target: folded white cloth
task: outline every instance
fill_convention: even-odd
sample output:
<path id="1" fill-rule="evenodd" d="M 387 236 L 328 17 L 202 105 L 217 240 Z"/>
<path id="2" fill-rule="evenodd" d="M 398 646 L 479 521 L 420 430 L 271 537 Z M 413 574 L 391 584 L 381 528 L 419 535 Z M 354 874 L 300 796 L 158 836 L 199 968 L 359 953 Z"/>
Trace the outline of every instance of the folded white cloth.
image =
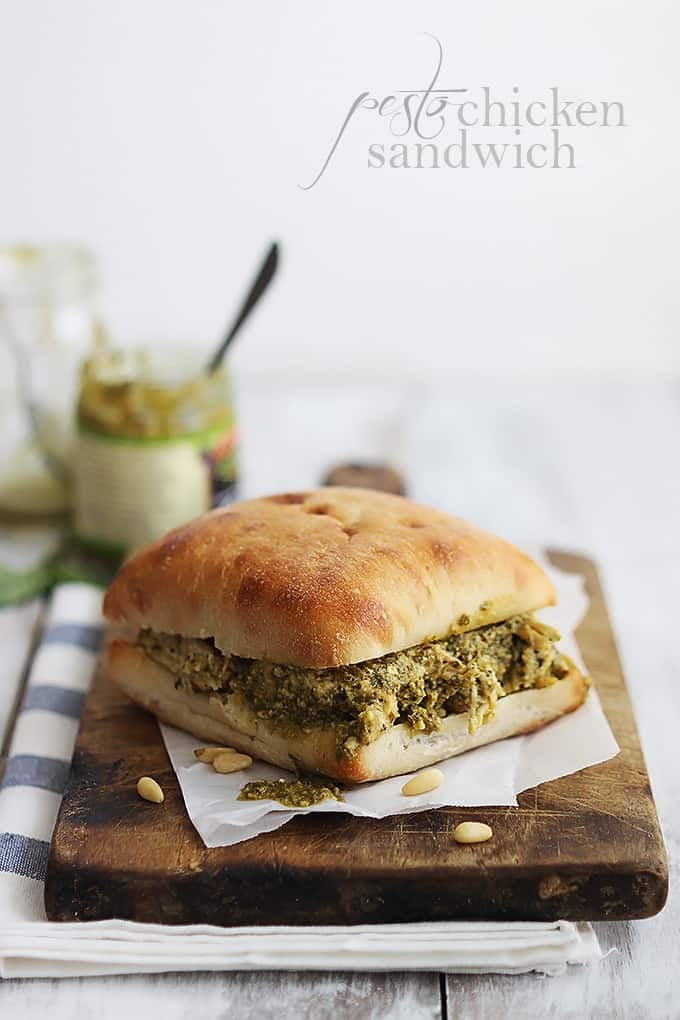
<path id="1" fill-rule="evenodd" d="M 419 970 L 470 973 L 493 972 L 513 974 L 535 970 L 547 974 L 561 973 L 569 963 L 587 963 L 602 955 L 591 925 L 566 922 L 538 923 L 453 922 L 358 926 L 221 928 L 210 926 L 167 926 L 118 921 L 59 924 L 46 921 L 43 904 L 43 883 L 51 834 L 68 773 L 82 705 L 89 686 L 101 633 L 100 590 L 84 584 L 61 585 L 53 595 L 14 732 L 0 791 L 0 977 L 63 976 L 197 970 Z M 0 690 L 11 691 L 17 681 L 15 660 L 0 664 Z M 17 610 L 17 628 L 34 623 L 35 615 Z"/>
<path id="2" fill-rule="evenodd" d="M 163 926 L 114 921 L 59 925 L 35 922 L 30 932 L 28 923 L 15 929 L 0 927 L 0 973 L 4 977 L 45 976 L 75 976 L 125 973 L 208 970 L 287 970 L 434 971 L 454 973 L 524 973 L 532 970 L 551 975 L 563 972 L 567 964 L 586 963 L 602 956 L 591 925 L 567 922 L 533 923 L 452 922 L 341 927 L 273 927 L 224 929 L 208 926 Z"/>

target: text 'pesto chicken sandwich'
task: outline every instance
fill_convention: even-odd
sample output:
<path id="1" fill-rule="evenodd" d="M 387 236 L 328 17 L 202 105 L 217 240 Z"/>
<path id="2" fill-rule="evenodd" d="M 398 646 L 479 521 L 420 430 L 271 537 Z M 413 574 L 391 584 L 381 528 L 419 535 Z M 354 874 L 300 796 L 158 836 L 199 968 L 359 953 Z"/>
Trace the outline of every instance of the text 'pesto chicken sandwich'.
<path id="1" fill-rule="evenodd" d="M 397 496 L 360 489 L 329 488 L 246 501 L 202 516 L 134 555 L 125 565 L 104 598 L 107 619 L 130 626 L 130 640 L 114 640 L 107 650 L 106 673 L 130 698 L 160 718 L 207 741 L 236 748 L 284 768 L 320 773 L 346 782 L 363 782 L 408 772 L 490 742 L 536 729 L 581 705 L 587 684 L 575 665 L 554 647 L 559 634 L 534 618 L 533 611 L 555 602 L 554 588 L 540 567 L 515 547 L 455 517 Z"/>

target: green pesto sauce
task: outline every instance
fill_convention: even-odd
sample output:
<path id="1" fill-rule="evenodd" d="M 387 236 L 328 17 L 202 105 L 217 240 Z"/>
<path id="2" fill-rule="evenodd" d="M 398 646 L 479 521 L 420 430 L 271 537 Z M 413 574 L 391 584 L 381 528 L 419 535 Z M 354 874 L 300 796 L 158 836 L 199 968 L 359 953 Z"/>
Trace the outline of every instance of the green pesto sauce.
<path id="1" fill-rule="evenodd" d="M 308 807 L 333 798 L 341 803 L 344 799 L 339 787 L 308 779 L 299 778 L 294 780 L 258 781 L 248 782 L 241 790 L 237 799 L 241 801 L 268 800 L 275 800 L 286 806 L 293 807 Z"/>
<path id="2" fill-rule="evenodd" d="M 235 695 L 259 717 L 287 736 L 330 727 L 336 732 L 339 756 L 351 756 L 363 745 L 369 744 L 394 725 L 405 723 L 413 733 L 438 731 L 445 717 L 466 712 L 470 734 L 493 717 L 498 699 L 523 689 L 549 686 L 569 672 L 569 663 L 555 648 L 558 632 L 527 614 L 451 637 L 427 643 L 357 664 L 318 670 L 223 655 L 210 640 L 142 631 L 137 640 L 148 656 L 174 673 L 177 687 L 211 694 L 219 701 Z"/>

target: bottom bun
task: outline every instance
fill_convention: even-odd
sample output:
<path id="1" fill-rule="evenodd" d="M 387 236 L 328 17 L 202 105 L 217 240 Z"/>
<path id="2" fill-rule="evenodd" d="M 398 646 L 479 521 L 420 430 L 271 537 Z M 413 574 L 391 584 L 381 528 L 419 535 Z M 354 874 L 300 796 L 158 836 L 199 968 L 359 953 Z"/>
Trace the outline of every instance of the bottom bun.
<path id="1" fill-rule="evenodd" d="M 405 724 L 396 725 L 349 758 L 337 758 L 335 730 L 329 728 L 287 737 L 272 728 L 267 720 L 260 719 L 236 696 L 220 698 L 214 695 L 176 689 L 173 675 L 164 667 L 154 662 L 138 647 L 125 641 L 115 640 L 105 652 L 105 673 L 133 701 L 166 723 L 187 731 L 202 740 L 234 748 L 286 769 L 318 773 L 344 782 L 355 783 L 377 780 L 406 773 L 501 739 L 530 732 L 579 707 L 585 699 L 587 688 L 586 680 L 575 667 L 567 676 L 548 687 L 517 692 L 498 700 L 493 720 L 484 724 L 473 734 L 468 734 L 468 713 L 447 716 L 442 722 L 441 730 L 428 734 L 412 733 Z"/>

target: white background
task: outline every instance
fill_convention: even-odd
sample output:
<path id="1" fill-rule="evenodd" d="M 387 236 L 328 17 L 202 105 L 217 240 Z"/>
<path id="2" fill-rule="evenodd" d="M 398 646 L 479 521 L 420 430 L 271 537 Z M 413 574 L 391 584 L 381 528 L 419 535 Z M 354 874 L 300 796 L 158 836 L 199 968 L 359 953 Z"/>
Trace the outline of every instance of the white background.
<path id="1" fill-rule="evenodd" d="M 219 2 L 180 0 L 59 0 L 2 0 L 0 11 L 0 239 L 76 239 L 91 244 L 102 260 L 107 311 L 116 337 L 127 342 L 145 338 L 191 339 L 207 345 L 219 334 L 269 239 L 279 237 L 285 252 L 280 279 L 235 352 L 239 376 L 277 378 L 533 378 L 669 376 L 679 370 L 677 260 L 677 11 L 673 2 L 625 3 L 578 0 L 564 6 L 529 0 L 472 4 L 435 2 Z M 311 192 L 298 189 L 315 174 L 352 100 L 365 88 L 379 94 L 423 86 L 432 72 L 435 48 L 425 32 L 436 33 L 445 49 L 443 84 L 477 89 L 485 83 L 507 97 L 515 84 L 527 98 L 542 97 L 552 84 L 573 98 L 623 101 L 628 125 L 625 129 L 573 129 L 566 134 L 578 152 L 575 170 L 379 170 L 367 168 L 367 143 L 386 140 L 384 128 L 367 113 L 351 125 L 326 175 Z"/>

